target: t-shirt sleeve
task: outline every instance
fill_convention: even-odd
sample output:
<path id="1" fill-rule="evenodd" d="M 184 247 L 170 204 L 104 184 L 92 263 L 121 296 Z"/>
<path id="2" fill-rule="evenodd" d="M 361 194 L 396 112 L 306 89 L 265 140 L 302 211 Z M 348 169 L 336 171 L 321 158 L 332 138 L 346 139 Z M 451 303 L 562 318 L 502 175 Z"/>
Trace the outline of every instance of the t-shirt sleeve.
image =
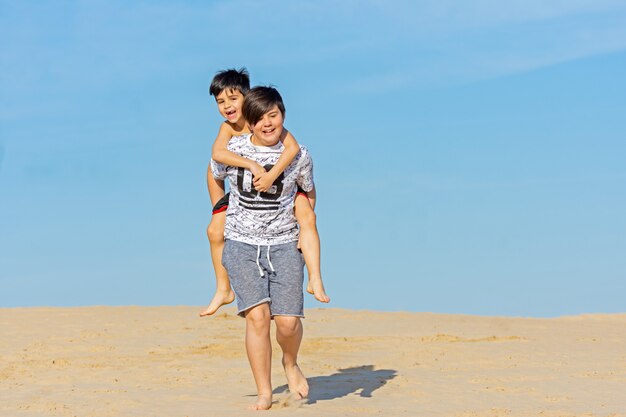
<path id="1" fill-rule="evenodd" d="M 299 167 L 298 174 L 296 181 L 299 186 L 306 192 L 312 191 L 314 187 L 313 170 L 313 162 L 311 156 L 306 148 L 301 148 L 302 155 L 298 163 Z"/>
<path id="2" fill-rule="evenodd" d="M 210 165 L 212 174 L 214 178 L 220 180 L 224 180 L 227 176 L 227 166 L 212 159 Z"/>

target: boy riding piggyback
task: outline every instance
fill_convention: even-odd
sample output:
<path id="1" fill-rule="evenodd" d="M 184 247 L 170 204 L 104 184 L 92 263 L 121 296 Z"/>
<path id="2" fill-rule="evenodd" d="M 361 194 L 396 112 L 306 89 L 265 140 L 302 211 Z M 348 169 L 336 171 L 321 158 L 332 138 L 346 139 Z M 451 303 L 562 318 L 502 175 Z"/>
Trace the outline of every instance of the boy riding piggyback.
<path id="1" fill-rule="evenodd" d="M 298 186 L 308 193 L 314 189 L 312 160 L 306 148 L 301 147 L 295 157 L 267 191 L 256 191 L 253 176 L 249 170 L 212 161 L 211 165 L 212 173 L 218 180 L 228 179 L 232 189 L 226 216 L 223 262 L 236 295 L 238 312 L 246 320 L 245 343 L 248 358 L 257 388 L 257 399 L 250 409 L 265 410 L 272 406 L 271 362 L 272 352 L 270 337 L 271 321 L 276 324 L 276 339 L 282 351 L 282 361 L 290 393 L 299 399 L 308 396 L 308 383 L 298 365 L 298 354 L 303 335 L 301 319 L 303 315 L 303 257 L 297 247 L 299 232 L 294 211 Z M 243 111 L 253 133 L 232 137 L 227 149 L 270 169 L 282 156 L 284 146 L 281 142 L 285 110 L 280 93 L 271 87 L 256 87 L 247 94 Z"/>
<path id="2" fill-rule="evenodd" d="M 224 165 L 239 168 L 242 173 L 247 171 L 251 175 L 250 192 L 266 193 L 281 186 L 287 168 L 300 152 L 300 147 L 293 136 L 284 128 L 279 136 L 279 141 L 283 147 L 275 163 L 262 165 L 227 148 L 231 138 L 250 133 L 250 127 L 242 115 L 245 97 L 250 88 L 249 75 L 245 69 L 230 69 L 216 73 L 210 87 L 210 94 L 215 97 L 219 113 L 225 118 L 213 146 L 213 160 Z M 207 174 L 207 182 L 213 207 L 213 216 L 207 229 L 207 233 L 211 246 L 211 253 L 216 279 L 216 288 L 215 295 L 206 309 L 199 314 L 205 316 L 214 314 L 222 305 L 231 303 L 235 298 L 227 272 L 222 263 L 222 254 L 224 246 L 224 233 L 226 218 L 226 211 L 230 203 L 230 195 L 225 193 L 225 185 L 223 180 L 216 180 L 209 170 Z M 320 242 L 316 224 L 316 217 L 314 212 L 316 193 L 314 187 L 306 192 L 302 188 L 298 190 L 293 208 L 300 231 L 299 245 L 307 267 L 309 279 L 307 289 L 318 301 L 327 303 L 331 299 L 326 295 L 322 280 L 320 265 Z"/>

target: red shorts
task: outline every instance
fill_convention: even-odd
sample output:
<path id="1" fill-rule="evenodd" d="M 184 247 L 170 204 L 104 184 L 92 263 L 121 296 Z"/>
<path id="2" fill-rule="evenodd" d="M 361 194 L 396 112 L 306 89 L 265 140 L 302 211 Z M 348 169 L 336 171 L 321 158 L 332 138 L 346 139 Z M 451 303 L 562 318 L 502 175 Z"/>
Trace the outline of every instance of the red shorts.
<path id="1" fill-rule="evenodd" d="M 215 205 L 212 210 L 212 214 L 216 214 L 224 211 L 228 208 L 229 200 L 230 193 L 226 193 Z"/>

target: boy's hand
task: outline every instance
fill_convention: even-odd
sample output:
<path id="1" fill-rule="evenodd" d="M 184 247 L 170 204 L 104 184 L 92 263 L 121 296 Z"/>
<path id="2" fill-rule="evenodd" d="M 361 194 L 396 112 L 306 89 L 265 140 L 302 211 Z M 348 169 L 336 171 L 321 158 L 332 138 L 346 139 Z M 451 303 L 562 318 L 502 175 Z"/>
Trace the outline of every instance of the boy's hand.
<path id="1" fill-rule="evenodd" d="M 249 167 L 249 169 L 253 176 L 255 181 L 256 181 L 256 179 L 260 177 L 266 173 L 266 170 L 261 166 L 257 163 L 252 161 Z"/>
<path id="2" fill-rule="evenodd" d="M 273 184 L 276 178 L 268 172 L 267 172 L 259 176 L 255 176 L 253 183 L 255 190 L 262 192 L 268 191 Z"/>

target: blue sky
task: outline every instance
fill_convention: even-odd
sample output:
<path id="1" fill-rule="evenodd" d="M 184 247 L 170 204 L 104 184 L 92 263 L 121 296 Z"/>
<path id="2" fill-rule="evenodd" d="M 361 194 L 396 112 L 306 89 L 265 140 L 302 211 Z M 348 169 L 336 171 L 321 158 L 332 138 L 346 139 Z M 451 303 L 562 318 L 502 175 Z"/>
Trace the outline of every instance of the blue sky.
<path id="1" fill-rule="evenodd" d="M 0 2 L 0 306 L 151 305 L 203 305 L 211 298 L 214 282 L 205 230 L 211 208 L 204 180 L 211 144 L 221 121 L 207 87 L 215 71 L 246 65 L 255 84 L 275 84 L 281 92 L 287 107 L 286 126 L 313 152 L 319 200 L 317 211 L 323 251 L 323 270 L 333 306 L 358 309 L 425 311 L 493 315 L 551 316 L 595 312 L 625 312 L 626 282 L 626 3 L 619 1 L 342 1 L 110 2 Z M 307 307 L 321 306 L 309 298 Z"/>

